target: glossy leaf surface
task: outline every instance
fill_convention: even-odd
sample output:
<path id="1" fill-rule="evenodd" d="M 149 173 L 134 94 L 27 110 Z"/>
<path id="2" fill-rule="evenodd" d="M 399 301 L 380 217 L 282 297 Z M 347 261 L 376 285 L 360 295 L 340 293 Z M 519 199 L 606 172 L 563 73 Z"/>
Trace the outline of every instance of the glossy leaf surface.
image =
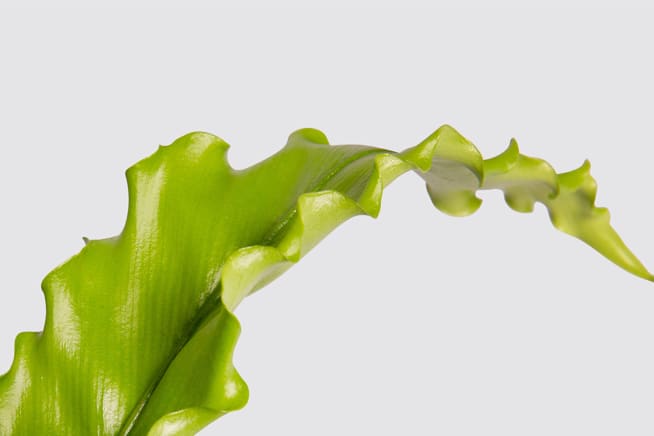
<path id="1" fill-rule="evenodd" d="M 503 154 L 485 161 L 474 145 L 449 126 L 443 126 L 420 144 L 401 153 L 365 146 L 330 146 L 323 133 L 309 128 L 292 133 L 285 148 L 265 161 L 244 170 L 233 170 L 226 161 L 227 143 L 207 133 L 190 133 L 128 169 L 129 211 L 123 232 L 115 238 L 89 241 L 82 251 L 51 272 L 43 281 L 47 310 L 44 332 L 20 334 L 16 341 L 16 356 L 10 371 L 0 378 L 0 434 L 32 435 L 37 434 L 157 435 L 192 434 L 220 416 L 245 405 L 249 391 L 231 363 L 240 328 L 232 312 L 241 300 L 283 273 L 332 230 L 353 215 L 378 216 L 384 186 L 411 169 L 423 178 L 434 206 L 451 215 L 462 216 L 472 213 L 482 204 L 475 191 L 482 189 L 502 189 L 509 207 L 521 212 L 531 212 L 536 201 L 545 204 L 555 227 L 582 240 L 622 268 L 648 280 L 654 279 L 610 227 L 608 210 L 594 207 L 596 187 L 587 163 L 572 172 L 557 174 L 547 162 L 520 154 L 514 140 Z"/>

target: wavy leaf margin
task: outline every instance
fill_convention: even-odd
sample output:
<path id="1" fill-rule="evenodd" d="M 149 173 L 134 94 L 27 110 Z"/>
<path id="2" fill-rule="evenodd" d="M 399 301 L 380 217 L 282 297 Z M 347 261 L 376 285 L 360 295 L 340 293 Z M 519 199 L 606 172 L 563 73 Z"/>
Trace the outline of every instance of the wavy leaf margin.
<path id="1" fill-rule="evenodd" d="M 247 387 L 233 367 L 232 357 L 240 329 L 233 312 L 243 299 L 273 280 L 297 262 L 323 238 L 347 219 L 363 214 L 375 217 L 379 214 L 383 190 L 396 178 L 411 169 L 425 180 L 428 194 L 437 209 L 454 216 L 466 216 L 477 210 L 482 202 L 475 193 L 480 190 L 499 189 L 503 191 L 507 205 L 519 212 L 532 212 L 535 202 L 543 203 L 555 228 L 584 241 L 617 265 L 642 278 L 654 281 L 654 277 L 626 246 L 611 226 L 608 210 L 594 206 L 597 186 L 587 161 L 576 170 L 559 174 L 545 161 L 520 154 L 515 140 L 498 156 L 485 160 L 473 144 L 448 125 L 444 125 L 418 145 L 400 153 L 374 148 L 363 148 L 359 156 L 346 162 L 310 191 L 299 194 L 294 208 L 262 244 L 238 248 L 229 255 L 222 266 L 218 291 L 202 307 L 189 340 L 183 343 L 123 423 L 117 434 L 123 435 L 144 434 L 152 435 L 193 434 L 223 414 L 244 406 L 248 396 Z M 165 165 L 166 154 L 172 149 L 183 149 L 184 154 L 201 156 L 211 149 L 218 155 L 225 156 L 228 146 L 221 139 L 207 133 L 192 133 L 181 138 L 129 169 L 127 173 L 130 201 L 126 229 L 135 213 L 138 187 L 146 184 L 156 171 L 143 169 Z M 16 357 L 9 372 L 0 378 L 0 433 L 11 433 L 11 423 L 21 411 L 16 406 L 25 387 L 28 351 L 39 339 L 41 333 L 22 333 L 16 339 Z M 189 397 L 176 394 L 178 385 L 189 382 L 188 367 L 201 367 L 206 386 L 203 396 Z M 314 129 L 302 129 L 291 134 L 286 147 L 329 146 L 323 133 Z M 45 329 L 57 320 L 57 314 L 48 309 Z M 44 292 L 48 295 L 50 275 L 44 281 Z"/>

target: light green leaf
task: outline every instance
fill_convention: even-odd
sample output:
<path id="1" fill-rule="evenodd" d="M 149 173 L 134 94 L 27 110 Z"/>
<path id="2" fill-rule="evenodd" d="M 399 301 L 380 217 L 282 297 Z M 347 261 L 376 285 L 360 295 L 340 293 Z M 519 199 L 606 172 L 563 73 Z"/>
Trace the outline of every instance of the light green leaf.
<path id="1" fill-rule="evenodd" d="M 474 212 L 482 203 L 475 193 L 481 189 L 502 189 L 509 207 L 521 212 L 531 212 L 536 201 L 546 205 L 554 226 L 586 242 L 623 269 L 649 280 L 654 279 L 609 225 L 608 211 L 594 206 L 596 187 L 587 163 L 577 170 L 557 175 L 545 161 L 521 155 L 514 140 L 503 154 L 484 161 L 474 145 L 449 126 L 443 126 L 417 146 L 400 153 L 366 146 L 330 146 L 321 131 L 305 129 L 292 133 L 285 148 L 265 161 L 244 170 L 233 170 L 226 161 L 227 143 L 212 135 L 192 132 L 128 169 L 129 211 L 123 232 L 115 238 L 88 241 L 83 250 L 50 273 L 43 281 L 47 310 L 44 332 L 20 334 L 17 339 L 15 360 L 9 372 L 0 378 L 0 434 L 33 435 L 153 435 L 192 434 L 225 413 L 245 406 L 249 390 L 231 363 L 240 328 L 232 312 L 243 299 L 283 273 L 341 223 L 358 214 L 378 216 L 384 187 L 410 169 L 425 179 L 428 193 L 436 208 L 458 217 Z"/>

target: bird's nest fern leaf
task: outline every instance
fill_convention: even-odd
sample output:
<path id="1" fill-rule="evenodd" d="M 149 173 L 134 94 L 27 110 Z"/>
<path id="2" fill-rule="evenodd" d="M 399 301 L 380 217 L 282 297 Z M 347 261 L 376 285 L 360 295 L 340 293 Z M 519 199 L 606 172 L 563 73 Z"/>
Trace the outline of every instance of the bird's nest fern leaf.
<path id="1" fill-rule="evenodd" d="M 587 163 L 572 172 L 557 174 L 547 162 L 520 154 L 514 140 L 500 156 L 484 160 L 474 145 L 449 126 L 443 126 L 420 144 L 401 153 L 367 146 L 330 146 L 324 134 L 311 128 L 294 132 L 283 149 L 260 164 L 241 170 L 231 169 L 226 158 L 228 146 L 222 139 L 206 133 L 189 133 L 128 169 L 129 209 L 123 232 L 114 238 L 88 241 L 82 251 L 47 275 L 43 282 L 47 311 L 43 333 L 21 333 L 16 340 L 15 360 L 9 372 L 0 377 L 0 434 L 62 434 L 153 435 L 192 434 L 221 415 L 246 405 L 249 390 L 232 365 L 232 356 L 240 328 L 232 310 L 246 297 L 283 273 L 341 223 L 356 215 L 378 216 L 383 189 L 398 176 L 412 169 L 424 179 L 433 205 L 450 215 L 461 216 L 474 212 L 482 203 L 475 193 L 481 189 L 501 189 L 510 208 L 529 213 L 537 201 L 546 206 L 554 226 L 586 242 L 616 264 L 639 277 L 654 279 L 611 228 L 607 209 L 594 207 L 596 187 Z"/>

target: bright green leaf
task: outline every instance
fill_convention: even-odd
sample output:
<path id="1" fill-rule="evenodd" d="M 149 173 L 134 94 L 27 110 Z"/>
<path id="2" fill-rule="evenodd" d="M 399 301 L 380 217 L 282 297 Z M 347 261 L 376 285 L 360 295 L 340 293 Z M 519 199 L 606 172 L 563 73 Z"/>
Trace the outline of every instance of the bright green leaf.
<path id="1" fill-rule="evenodd" d="M 249 390 L 232 365 L 232 354 L 241 328 L 232 312 L 243 299 L 283 273 L 337 226 L 357 214 L 378 215 L 384 188 L 402 173 L 413 170 L 426 181 L 428 193 L 436 208 L 459 217 L 474 212 L 482 203 L 475 193 L 481 189 L 502 189 L 509 207 L 521 212 L 531 212 L 536 201 L 546 205 L 554 226 L 586 242 L 617 265 L 643 278 L 654 279 L 610 227 L 608 210 L 594 207 L 596 187 L 587 162 L 577 170 L 557 175 L 547 162 L 520 154 L 515 140 L 503 154 L 485 161 L 474 145 L 449 126 L 443 126 L 419 145 L 401 153 L 365 146 L 330 146 L 321 131 L 305 129 L 292 133 L 285 148 L 265 161 L 244 170 L 233 170 L 226 161 L 227 143 L 212 135 L 192 132 L 128 169 L 129 211 L 123 232 L 115 238 L 89 241 L 82 251 L 50 273 L 43 281 L 47 310 L 44 332 L 20 334 L 16 340 L 16 356 L 10 371 L 0 378 L 0 434 L 33 435 L 143 435 L 192 434 L 220 416 L 245 405 Z"/>

